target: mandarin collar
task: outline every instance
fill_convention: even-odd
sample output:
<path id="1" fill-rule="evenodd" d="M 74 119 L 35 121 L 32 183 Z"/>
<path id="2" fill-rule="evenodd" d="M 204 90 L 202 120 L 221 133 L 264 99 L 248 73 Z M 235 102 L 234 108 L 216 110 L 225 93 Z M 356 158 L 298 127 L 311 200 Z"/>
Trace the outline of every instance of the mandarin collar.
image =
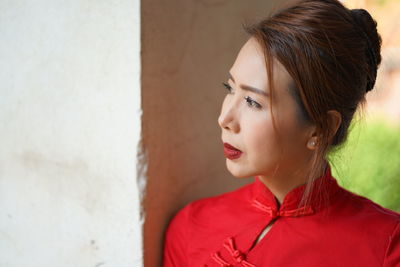
<path id="1" fill-rule="evenodd" d="M 301 199 L 306 188 L 306 184 L 301 185 L 288 192 L 279 208 L 278 203 L 275 197 L 268 187 L 264 185 L 258 176 L 256 176 L 253 185 L 251 204 L 253 206 L 259 211 L 269 214 L 273 218 L 280 217 L 293 217 L 309 215 L 315 213 L 328 205 L 330 201 L 340 188 L 336 180 L 331 173 L 331 168 L 328 162 L 326 166 L 324 174 L 312 182 L 312 189 L 308 203 L 300 207 L 299 206 Z"/>

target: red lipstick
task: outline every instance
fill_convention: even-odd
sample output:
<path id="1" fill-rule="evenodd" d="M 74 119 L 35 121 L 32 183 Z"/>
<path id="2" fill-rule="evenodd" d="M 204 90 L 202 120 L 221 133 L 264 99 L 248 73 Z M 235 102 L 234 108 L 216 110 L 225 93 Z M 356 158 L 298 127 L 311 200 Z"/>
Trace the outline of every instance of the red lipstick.
<path id="1" fill-rule="evenodd" d="M 240 157 L 242 153 L 243 152 L 234 147 L 228 143 L 224 143 L 224 151 L 225 157 L 227 157 L 229 159 L 235 159 Z"/>

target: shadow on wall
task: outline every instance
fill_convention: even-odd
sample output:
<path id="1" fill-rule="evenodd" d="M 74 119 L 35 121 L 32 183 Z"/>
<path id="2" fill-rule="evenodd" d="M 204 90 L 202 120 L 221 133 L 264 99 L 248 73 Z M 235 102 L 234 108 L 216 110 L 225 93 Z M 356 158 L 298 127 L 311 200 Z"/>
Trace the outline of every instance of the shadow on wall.
<path id="1" fill-rule="evenodd" d="M 250 5 L 246 2 L 220 1 L 203 0 L 199 1 L 169 1 L 149 0 L 142 2 L 142 68 L 143 148 L 148 157 L 147 186 L 143 206 L 145 213 L 144 240 L 144 257 L 145 267 L 161 266 L 164 232 L 171 218 L 185 205 L 195 199 L 230 191 L 253 181 L 253 179 L 238 179 L 231 176 L 226 169 L 219 128 L 217 119 L 225 92 L 220 83 L 227 79 L 227 73 L 241 47 L 245 42 L 247 37 L 241 27 L 244 20 L 257 18 L 264 15 L 271 7 L 273 1 L 257 1 Z"/>

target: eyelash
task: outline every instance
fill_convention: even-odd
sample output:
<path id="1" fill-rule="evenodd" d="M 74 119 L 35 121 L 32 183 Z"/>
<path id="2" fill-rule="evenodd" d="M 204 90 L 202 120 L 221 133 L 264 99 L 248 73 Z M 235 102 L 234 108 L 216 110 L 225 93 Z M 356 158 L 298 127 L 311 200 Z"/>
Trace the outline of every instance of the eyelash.
<path id="1" fill-rule="evenodd" d="M 247 96 L 243 98 L 247 101 L 248 106 L 257 108 L 258 109 L 262 108 L 260 107 L 262 106 L 251 98 L 252 97 Z M 224 87 L 230 92 L 228 93 L 232 93 L 232 89 L 233 89 L 228 83 L 224 82 L 221 83 L 225 86 Z"/>

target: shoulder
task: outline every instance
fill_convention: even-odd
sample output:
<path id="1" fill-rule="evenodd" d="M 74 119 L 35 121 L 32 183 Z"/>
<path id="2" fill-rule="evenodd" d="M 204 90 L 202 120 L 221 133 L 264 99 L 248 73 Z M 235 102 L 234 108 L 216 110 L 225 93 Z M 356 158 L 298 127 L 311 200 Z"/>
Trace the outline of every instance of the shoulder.
<path id="1" fill-rule="evenodd" d="M 400 223 L 400 213 L 397 212 L 384 207 L 368 198 L 343 188 L 342 187 L 340 196 L 334 205 L 335 221 L 345 229 L 351 230 L 354 234 L 358 233 L 371 241 L 379 239 L 383 241 L 393 232 L 395 227 Z"/>
<path id="2" fill-rule="evenodd" d="M 384 262 L 383 266 L 385 267 L 398 266 L 400 265 L 400 225 L 399 221 L 390 235 L 389 234 L 388 240 L 388 244 L 386 247 Z"/>
<path id="3" fill-rule="evenodd" d="M 375 202 L 370 199 L 347 190 L 343 188 L 342 192 L 342 196 L 337 204 L 336 210 L 339 215 L 335 221 L 341 225 L 342 229 L 349 230 L 352 234 L 352 239 L 359 240 L 363 240 L 363 244 L 370 245 L 375 248 L 374 253 L 381 251 L 384 263 L 383 267 L 396 266 L 400 266 L 400 213 L 384 207 Z"/>
<path id="4" fill-rule="evenodd" d="M 367 223 L 375 224 L 380 226 L 387 225 L 391 229 L 400 222 L 400 213 L 390 209 L 384 207 L 370 199 L 353 192 L 343 189 L 342 192 L 342 205 L 346 207 L 344 215 L 354 215 L 353 218 L 358 218 L 363 221 L 364 224 Z"/>
<path id="5" fill-rule="evenodd" d="M 206 227 L 209 226 L 217 227 L 219 226 L 223 227 L 223 224 L 219 218 L 226 218 L 230 216 L 237 216 L 237 212 L 234 211 L 241 206 L 245 205 L 246 199 L 251 195 L 251 183 L 236 189 L 213 196 L 201 198 L 188 203 L 173 216 L 168 225 L 166 232 L 166 239 L 168 244 L 171 240 L 180 241 L 183 245 L 189 237 L 194 226 Z M 219 221 L 219 224 L 215 225 L 215 221 Z"/>
<path id="6" fill-rule="evenodd" d="M 183 228 L 187 231 L 192 231 L 196 227 L 200 227 L 204 229 L 209 227 L 213 228 L 226 227 L 225 222 L 237 220 L 237 212 L 240 208 L 241 212 L 249 208 L 248 201 L 251 197 L 252 188 L 253 182 L 235 189 L 227 192 L 212 196 L 200 198 L 188 203 L 180 210 L 176 214 L 172 219 L 169 226 L 172 230 L 178 228 Z"/>
<path id="7" fill-rule="evenodd" d="M 172 218 L 169 223 L 165 232 L 164 240 L 163 257 L 163 267 L 182 266 L 187 266 L 188 259 L 187 256 L 187 242 L 190 236 L 188 230 L 188 220 L 190 216 L 190 205 L 186 205 L 186 206 L 177 212 Z"/>
<path id="8" fill-rule="evenodd" d="M 233 190 L 213 196 L 201 198 L 194 201 L 189 204 L 191 207 L 191 218 L 196 221 L 205 219 L 210 218 L 214 218 L 221 216 L 225 217 L 231 215 L 231 214 L 237 217 L 237 209 L 243 211 L 249 207 L 248 202 L 252 195 L 252 187 L 254 182 L 248 184 Z"/>
<path id="9" fill-rule="evenodd" d="M 170 223 L 170 227 L 184 226 L 188 224 L 192 221 L 202 217 L 206 217 L 211 214 L 217 215 L 237 208 L 246 204 L 246 200 L 248 200 L 251 196 L 251 191 L 253 183 L 249 183 L 236 189 L 213 196 L 205 197 L 191 201 L 178 211 L 173 217 Z"/>

